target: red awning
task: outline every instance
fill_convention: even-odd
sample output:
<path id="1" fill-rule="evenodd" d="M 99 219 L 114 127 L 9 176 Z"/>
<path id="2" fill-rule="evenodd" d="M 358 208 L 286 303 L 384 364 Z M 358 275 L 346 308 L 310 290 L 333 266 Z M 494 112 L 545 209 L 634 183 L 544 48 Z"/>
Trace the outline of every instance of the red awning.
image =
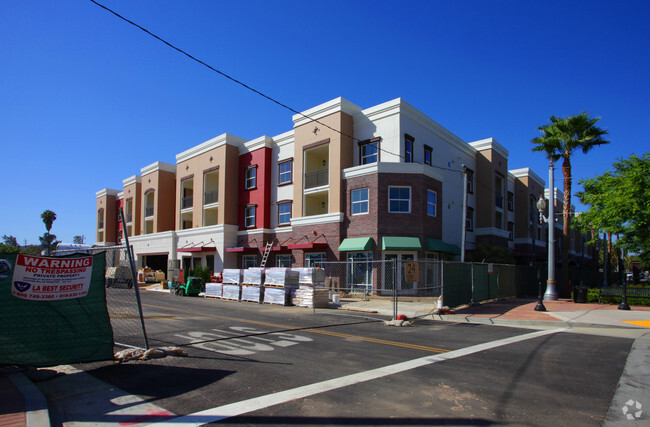
<path id="1" fill-rule="evenodd" d="M 274 246 L 276 247 L 272 247 L 271 250 L 273 252 L 278 252 L 287 251 L 291 250 L 287 247 L 289 246 Z"/>
<path id="2" fill-rule="evenodd" d="M 193 247 L 189 248 L 181 248 L 176 250 L 179 252 L 190 252 L 194 253 L 199 252 L 212 252 L 216 251 L 216 247 Z"/>
<path id="3" fill-rule="evenodd" d="M 327 247 L 327 243 L 317 242 L 319 243 L 304 243 L 290 244 L 288 245 L 288 249 L 292 250 L 297 249 L 303 249 L 301 250 L 310 249 L 326 249 Z"/>
<path id="4" fill-rule="evenodd" d="M 225 252 L 230 253 L 247 253 L 258 252 L 260 248 L 254 247 L 233 247 L 229 248 L 226 248 Z"/>

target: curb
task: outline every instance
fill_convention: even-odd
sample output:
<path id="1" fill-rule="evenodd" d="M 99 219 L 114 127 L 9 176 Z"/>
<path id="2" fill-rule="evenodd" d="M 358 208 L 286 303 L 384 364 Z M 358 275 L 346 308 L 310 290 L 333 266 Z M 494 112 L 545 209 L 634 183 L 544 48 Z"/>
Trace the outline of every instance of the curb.
<path id="1" fill-rule="evenodd" d="M 432 319 L 438 321 L 446 321 L 460 323 L 468 323 L 494 325 L 521 327 L 536 327 L 551 328 L 555 327 L 570 328 L 601 328 L 630 329 L 643 329 L 642 327 L 587 323 L 564 321 L 523 320 L 483 318 L 470 316 L 450 315 L 431 315 Z"/>
<path id="2" fill-rule="evenodd" d="M 6 375 L 14 384 L 24 397 L 25 403 L 25 409 L 26 423 L 28 427 L 34 427 L 47 426 L 51 425 L 50 421 L 48 408 L 46 399 L 42 393 L 23 373 L 18 372 Z"/>

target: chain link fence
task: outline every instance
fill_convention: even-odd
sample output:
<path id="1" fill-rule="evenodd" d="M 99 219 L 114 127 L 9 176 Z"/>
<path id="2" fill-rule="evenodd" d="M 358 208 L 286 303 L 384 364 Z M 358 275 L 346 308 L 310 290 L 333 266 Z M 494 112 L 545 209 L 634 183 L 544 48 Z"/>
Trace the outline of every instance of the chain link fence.
<path id="1" fill-rule="evenodd" d="M 390 259 L 376 261 L 351 259 L 345 262 L 324 262 L 317 265 L 325 270 L 326 286 L 330 293 L 329 308 L 335 308 L 347 313 L 353 312 L 376 313 L 396 317 L 400 310 L 412 302 L 431 310 L 444 305 L 452 308 L 467 304 L 478 303 L 483 301 L 513 297 L 536 297 L 541 278 L 536 267 L 478 263 L 465 263 L 435 260 L 423 260 L 417 261 L 396 256 Z"/>
<path id="2" fill-rule="evenodd" d="M 130 262 L 126 246 L 107 247 L 84 249 L 81 252 L 95 254 L 103 253 L 106 261 L 104 275 L 105 279 L 106 303 L 113 332 L 113 338 L 116 346 L 148 349 L 148 343 L 137 282 L 137 277 L 132 277 L 135 270 Z M 63 256 L 80 252 L 79 250 L 56 251 L 56 256 Z"/>

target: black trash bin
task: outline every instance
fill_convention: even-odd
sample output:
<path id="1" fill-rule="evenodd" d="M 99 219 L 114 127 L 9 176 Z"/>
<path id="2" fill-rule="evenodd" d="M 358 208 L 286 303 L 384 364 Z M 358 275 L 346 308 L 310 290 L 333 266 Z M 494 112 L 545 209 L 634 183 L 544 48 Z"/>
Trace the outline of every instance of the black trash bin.
<path id="1" fill-rule="evenodd" d="M 574 302 L 577 303 L 586 303 L 587 301 L 587 287 L 583 287 L 579 286 L 581 287 L 576 287 L 574 291 Z"/>

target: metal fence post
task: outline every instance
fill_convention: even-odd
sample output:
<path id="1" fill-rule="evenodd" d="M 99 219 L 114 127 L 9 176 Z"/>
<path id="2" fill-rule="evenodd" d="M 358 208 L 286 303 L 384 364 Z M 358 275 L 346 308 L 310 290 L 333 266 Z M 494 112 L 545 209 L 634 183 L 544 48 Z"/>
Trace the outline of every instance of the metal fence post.
<path id="1" fill-rule="evenodd" d="M 124 234 L 127 253 L 129 261 L 131 268 L 132 277 L 134 286 L 133 286 L 136 298 L 140 320 L 144 336 L 145 348 L 149 350 L 148 340 L 146 332 L 145 324 L 143 315 L 142 306 L 139 293 L 137 277 L 137 272 L 135 268 L 135 264 L 134 260 L 133 249 L 129 244 L 128 238 L 128 234 L 126 222 L 123 211 L 123 208 L 120 208 L 120 221 L 121 219 Z"/>

